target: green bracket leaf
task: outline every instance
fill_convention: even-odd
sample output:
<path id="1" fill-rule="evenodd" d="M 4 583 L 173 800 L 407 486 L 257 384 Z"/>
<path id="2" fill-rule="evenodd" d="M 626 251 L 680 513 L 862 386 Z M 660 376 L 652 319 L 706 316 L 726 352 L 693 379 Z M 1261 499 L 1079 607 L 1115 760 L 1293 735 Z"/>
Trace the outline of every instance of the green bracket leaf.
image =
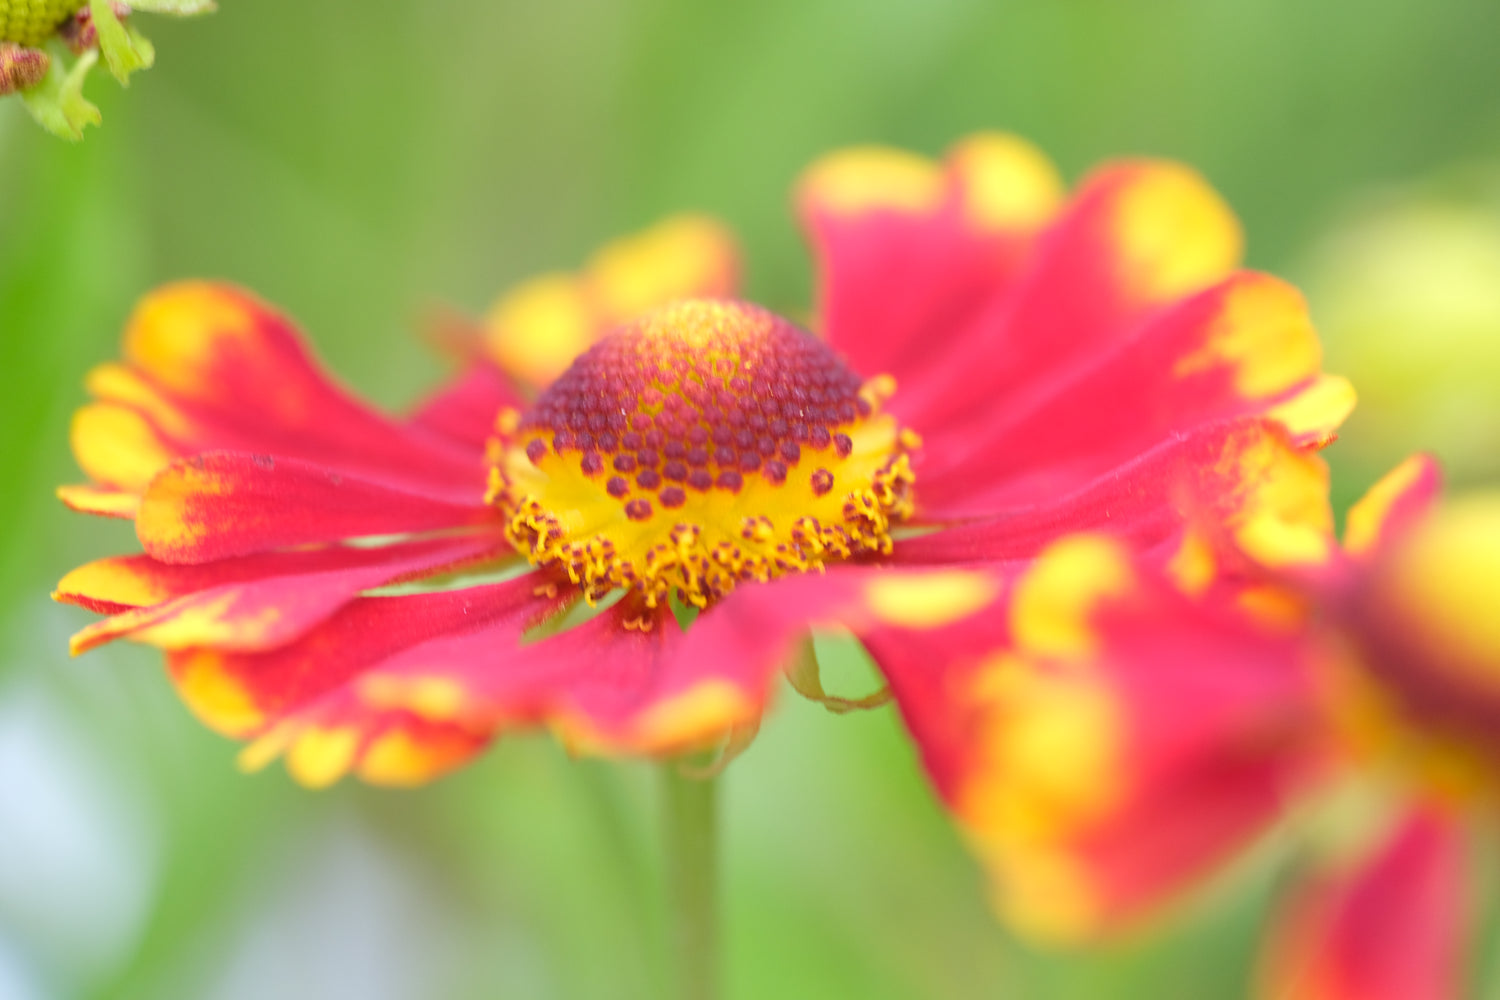
<path id="1" fill-rule="evenodd" d="M 154 47 L 132 26 L 127 28 L 115 14 L 110 0 L 90 0 L 89 6 L 97 33 L 99 48 L 111 73 L 124 86 L 128 86 L 129 75 L 136 70 L 148 68 L 154 63 Z"/>
<path id="2" fill-rule="evenodd" d="M 827 694 L 822 684 L 821 674 L 812 639 L 806 638 L 787 672 L 788 680 L 794 689 L 804 697 L 821 704 L 834 714 L 845 714 L 853 711 L 877 708 L 889 702 L 891 697 L 890 689 L 884 686 L 872 694 L 859 698 L 849 698 Z"/>
<path id="3" fill-rule="evenodd" d="M 70 69 L 63 70 L 65 48 L 54 43 L 51 47 L 51 61 L 47 74 L 38 84 L 21 92 L 21 97 L 28 111 L 41 126 L 58 137 L 72 141 L 81 140 L 84 126 L 100 124 L 102 117 L 98 109 L 82 95 L 83 84 L 97 59 L 97 52 L 91 50 L 80 56 Z"/>

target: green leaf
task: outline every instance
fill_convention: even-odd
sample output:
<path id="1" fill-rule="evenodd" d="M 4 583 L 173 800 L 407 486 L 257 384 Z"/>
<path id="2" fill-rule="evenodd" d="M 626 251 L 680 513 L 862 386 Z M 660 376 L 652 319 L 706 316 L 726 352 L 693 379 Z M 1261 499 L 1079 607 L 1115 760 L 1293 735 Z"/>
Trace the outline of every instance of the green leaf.
<path id="1" fill-rule="evenodd" d="M 154 61 L 154 47 L 132 28 L 128 30 L 115 14 L 110 0 L 90 0 L 89 6 L 97 32 L 98 44 L 111 73 L 124 86 L 128 86 L 129 75 L 136 70 L 150 67 Z"/>
<path id="2" fill-rule="evenodd" d="M 214 0 L 130 0 L 129 4 L 132 10 L 181 16 L 194 16 L 213 12 L 218 8 Z"/>
<path id="3" fill-rule="evenodd" d="M 59 45 L 53 45 L 52 58 L 47 74 L 40 83 L 20 93 L 28 111 L 41 126 L 56 136 L 72 141 L 81 140 L 84 126 L 99 124 L 102 119 L 98 108 L 82 95 L 83 84 L 97 59 L 97 52 L 91 50 L 85 53 L 65 73 L 62 67 L 65 50 Z"/>
<path id="4" fill-rule="evenodd" d="M 125 23 L 125 29 L 133 47 L 143 57 L 145 67 L 149 67 L 154 64 L 155 53 L 154 46 L 148 39 L 144 37 L 132 23 Z"/>

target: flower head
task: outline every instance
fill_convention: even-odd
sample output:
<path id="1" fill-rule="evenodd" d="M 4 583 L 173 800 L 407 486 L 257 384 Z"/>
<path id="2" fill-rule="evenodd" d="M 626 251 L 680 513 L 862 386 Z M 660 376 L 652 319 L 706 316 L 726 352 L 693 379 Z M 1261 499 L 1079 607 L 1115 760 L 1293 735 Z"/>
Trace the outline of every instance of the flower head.
<path id="1" fill-rule="evenodd" d="M 417 783 L 463 762 L 499 732 L 545 724 L 577 750 L 664 755 L 747 738 L 808 629 L 838 624 L 865 638 L 917 730 L 931 664 L 962 660 L 973 618 L 1009 588 L 1008 580 L 1067 532 L 1100 531 L 1152 565 L 1208 585 L 1240 573 L 1244 550 L 1291 565 L 1323 555 L 1326 482 L 1316 456 L 1353 403 L 1346 382 L 1321 374 L 1318 344 L 1298 294 L 1276 279 L 1234 270 L 1240 235 L 1221 199 L 1179 165 L 1135 161 L 1102 168 L 1065 202 L 1055 172 L 1033 148 L 1010 136 L 980 135 L 959 144 L 942 164 L 887 149 L 851 150 L 814 164 L 795 195 L 819 261 L 816 335 L 734 296 L 739 257 L 721 225 L 680 218 L 606 249 L 580 274 L 537 278 L 496 303 L 483 333 L 459 340 L 468 368 L 407 418 L 369 409 L 322 375 L 288 321 L 246 293 L 218 285 L 180 284 L 146 298 L 126 329 L 125 362 L 95 369 L 73 444 L 91 483 L 60 491 L 76 509 L 133 518 L 145 553 L 92 563 L 63 579 L 57 596 L 109 615 L 75 637 L 75 649 L 123 636 L 162 646 L 182 696 L 213 727 L 252 741 L 242 761 L 253 767 L 284 753 L 295 776 L 317 786 L 353 770 L 374 782 Z M 799 669 L 797 688 L 828 697 Z M 886 653 L 918 642 L 920 658 Z"/>
<path id="2" fill-rule="evenodd" d="M 892 526 L 911 514 L 913 477 L 907 450 L 916 441 L 878 410 L 890 381 L 864 381 L 825 343 L 760 308 L 730 301 L 684 300 L 665 306 L 610 334 L 579 357 L 498 442 L 502 452 L 491 472 L 490 500 L 503 512 L 511 542 L 538 566 L 561 566 L 591 600 L 623 588 L 651 609 L 673 594 L 701 609 L 726 597 L 740 581 L 765 581 L 857 556 L 890 554 Z"/>
<path id="3" fill-rule="evenodd" d="M 1500 503 L 1483 494 L 1438 505 L 1438 477 L 1432 461 L 1417 456 L 1394 470 L 1351 510 L 1342 547 L 1325 524 L 1322 547 L 1302 541 L 1268 550 L 1286 555 L 1322 551 L 1316 558 L 1275 559 L 1249 554 L 1266 536 L 1259 528 L 1218 546 L 1209 567 L 1182 560 L 1156 565 L 1097 533 L 1067 538 L 1050 547 L 998 595 L 990 613 L 949 627 L 949 636 L 877 639 L 873 648 L 883 664 L 917 661 L 928 642 L 962 651 L 928 676 L 896 670 L 896 691 L 935 782 L 993 876 L 1000 908 L 1017 927 L 1043 938 L 1077 940 L 1128 930 L 1204 882 L 1292 816 L 1316 834 L 1314 863 L 1293 894 L 1269 942 L 1261 996 L 1315 999 L 1458 995 L 1467 922 L 1465 825 L 1495 805 L 1500 651 L 1492 600 L 1500 575 Z"/>
<path id="4" fill-rule="evenodd" d="M 0 97 L 18 91 L 35 120 L 55 135 L 72 140 L 81 138 L 83 126 L 100 122 L 99 110 L 82 95 L 83 82 L 101 54 L 114 77 L 124 86 L 133 72 L 152 66 L 155 56 L 153 45 L 128 20 L 134 10 L 189 16 L 214 10 L 214 0 L 133 0 L 131 4 L 110 0 L 0 0 Z M 63 67 L 69 57 L 76 57 L 70 67 Z"/>

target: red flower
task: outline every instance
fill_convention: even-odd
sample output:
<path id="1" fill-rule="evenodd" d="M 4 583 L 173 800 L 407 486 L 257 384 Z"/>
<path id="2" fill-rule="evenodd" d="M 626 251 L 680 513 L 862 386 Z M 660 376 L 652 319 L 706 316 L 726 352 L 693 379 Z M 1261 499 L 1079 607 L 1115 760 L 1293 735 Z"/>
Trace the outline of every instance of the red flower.
<path id="1" fill-rule="evenodd" d="M 373 782 L 417 783 L 464 761 L 499 732 L 543 723 L 579 749 L 668 755 L 753 729 L 772 681 L 809 627 L 838 622 L 868 638 L 899 699 L 964 649 L 951 626 L 992 600 L 1003 576 L 1068 531 L 1101 531 L 1190 576 L 1221 544 L 1186 525 L 1205 521 L 1263 559 L 1304 560 L 1327 527 L 1322 466 L 1314 456 L 1353 403 L 1346 382 L 1319 374 L 1319 347 L 1298 293 L 1274 278 L 1235 270 L 1240 236 L 1229 210 L 1193 173 L 1172 164 L 1128 161 L 1096 171 L 1065 204 L 1052 167 L 1020 140 L 985 134 L 962 142 L 943 164 L 877 148 L 835 154 L 812 167 L 796 194 L 819 264 L 818 340 L 765 310 L 734 301 L 735 250 L 719 227 L 682 219 L 603 252 L 582 275 L 539 278 L 500 303 L 470 368 L 407 419 L 375 413 L 319 373 L 288 321 L 244 292 L 204 283 L 169 287 L 145 299 L 125 331 L 125 363 L 97 368 L 75 426 L 75 451 L 92 484 L 60 491 L 76 509 L 133 518 L 145 554 L 93 562 L 62 581 L 57 596 L 111 616 L 78 634 L 75 649 L 122 636 L 162 646 L 183 697 L 211 727 L 252 742 L 242 760 L 255 767 L 285 750 L 294 776 L 318 786 L 353 770 Z M 591 619 L 564 613 L 584 601 L 615 602 Z M 918 658 L 885 655 L 895 640 L 923 643 Z M 703 611 L 685 630 L 670 606 Z"/>
<path id="2" fill-rule="evenodd" d="M 1437 470 L 1420 456 L 1398 467 L 1351 510 L 1343 549 L 1306 540 L 1288 547 L 1326 555 L 1269 566 L 1223 545 L 1191 570 L 1151 565 L 1113 539 L 1087 534 L 1057 542 L 1007 587 L 992 610 L 930 636 L 867 636 L 876 658 L 892 670 L 896 695 L 936 784 L 993 875 L 1001 908 L 1019 927 L 1044 937 L 1078 939 L 1127 930 L 1210 877 L 1290 816 L 1321 832 L 1314 864 L 1290 899 L 1269 943 L 1260 995 L 1293 1000 L 1438 1000 L 1460 996 L 1469 907 L 1465 829 L 1493 806 L 1500 755 L 1500 625 L 1493 599 L 1500 586 L 1500 498 L 1485 495 L 1436 507 Z M 910 670 L 932 645 L 950 651 L 941 670 Z"/>
<path id="3" fill-rule="evenodd" d="M 1266 955 L 1264 994 L 1294 1000 L 1445 1000 L 1465 995 L 1466 939 L 1476 931 L 1477 899 L 1470 894 L 1479 862 L 1468 853 L 1471 830 L 1488 837 L 1500 762 L 1500 627 L 1495 594 L 1500 593 L 1500 495 L 1477 494 L 1438 504 L 1439 476 L 1432 461 L 1418 455 L 1389 474 L 1349 513 L 1345 555 L 1322 577 L 1302 585 L 1327 624 L 1318 629 L 1320 700 L 1338 738 L 1338 778 L 1378 792 L 1335 819 L 1359 821 L 1361 836 L 1331 843 L 1289 901 Z"/>
<path id="4" fill-rule="evenodd" d="M 1235 578 L 1139 565 L 1121 541 L 1092 533 L 1058 541 L 1009 584 L 992 609 L 931 636 L 881 635 L 866 638 L 876 659 L 892 671 L 894 691 L 935 785 L 994 877 L 998 907 L 1017 929 L 1042 938 L 1076 940 L 1131 927 L 1216 869 L 1285 813 L 1285 799 L 1316 767 L 1320 723 L 1301 632 L 1261 621 L 1288 612 Z M 943 668 L 923 670 L 931 645 L 950 651 Z"/>

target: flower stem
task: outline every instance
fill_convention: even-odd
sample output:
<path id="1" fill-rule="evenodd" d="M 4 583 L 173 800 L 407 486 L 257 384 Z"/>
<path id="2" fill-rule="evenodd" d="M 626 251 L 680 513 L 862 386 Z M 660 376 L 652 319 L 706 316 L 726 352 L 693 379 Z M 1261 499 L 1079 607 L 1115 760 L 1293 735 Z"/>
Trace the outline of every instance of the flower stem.
<path id="1" fill-rule="evenodd" d="M 713 1000 L 718 994 L 718 958 L 716 779 L 684 776 L 677 761 L 662 765 L 666 862 L 669 895 L 672 973 L 677 985 L 677 1000 Z"/>

